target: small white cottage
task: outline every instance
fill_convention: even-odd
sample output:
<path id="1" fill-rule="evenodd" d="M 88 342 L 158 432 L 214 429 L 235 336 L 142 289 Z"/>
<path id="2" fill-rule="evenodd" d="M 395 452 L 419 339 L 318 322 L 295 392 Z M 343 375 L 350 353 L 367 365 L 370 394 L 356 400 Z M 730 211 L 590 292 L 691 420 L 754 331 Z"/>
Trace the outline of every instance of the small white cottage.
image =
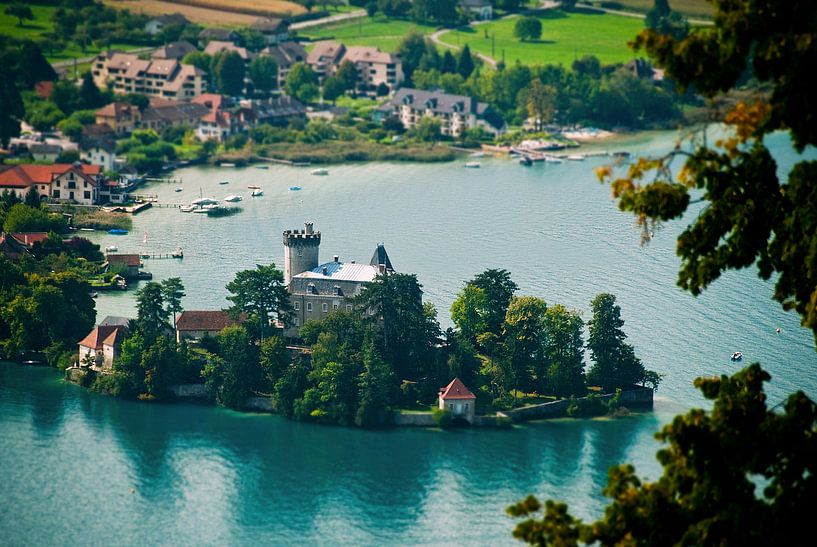
<path id="1" fill-rule="evenodd" d="M 450 411 L 454 418 L 461 418 L 473 424 L 475 414 L 475 406 L 476 396 L 466 388 L 464 384 L 456 377 L 445 387 L 440 389 L 439 398 L 439 408 Z"/>

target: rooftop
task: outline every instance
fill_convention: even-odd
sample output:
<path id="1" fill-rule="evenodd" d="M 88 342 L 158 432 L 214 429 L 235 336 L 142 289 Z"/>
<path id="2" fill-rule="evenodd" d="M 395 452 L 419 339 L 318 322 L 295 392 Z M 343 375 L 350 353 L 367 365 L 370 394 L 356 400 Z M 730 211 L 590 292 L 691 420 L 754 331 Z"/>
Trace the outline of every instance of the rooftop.
<path id="1" fill-rule="evenodd" d="M 444 400 L 453 399 L 476 399 L 476 397 L 458 378 L 454 378 L 446 387 L 441 389 L 440 394 L 440 398 Z"/>
<path id="2" fill-rule="evenodd" d="M 225 328 L 239 323 L 243 318 L 239 318 L 239 321 L 233 320 L 227 312 L 222 310 L 204 311 L 197 311 L 185 310 L 179 316 L 177 322 L 177 329 L 180 331 L 205 331 L 218 332 Z"/>
<path id="3" fill-rule="evenodd" d="M 378 272 L 378 267 L 367 264 L 335 262 L 334 261 L 322 264 L 310 271 L 304 272 L 294 276 L 299 278 L 320 279 L 329 279 L 343 281 L 370 282 L 374 280 Z M 326 268 L 326 272 L 324 275 L 324 268 Z"/>

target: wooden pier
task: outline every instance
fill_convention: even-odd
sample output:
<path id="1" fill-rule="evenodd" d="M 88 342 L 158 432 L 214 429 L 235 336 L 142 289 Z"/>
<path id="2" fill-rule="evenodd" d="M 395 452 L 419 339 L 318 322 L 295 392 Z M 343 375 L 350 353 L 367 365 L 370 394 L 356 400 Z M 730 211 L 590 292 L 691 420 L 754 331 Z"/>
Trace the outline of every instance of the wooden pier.
<path id="1" fill-rule="evenodd" d="M 174 253 L 140 253 L 140 259 L 149 259 L 153 260 L 164 259 L 183 259 L 184 257 L 183 253 L 172 252 Z"/>

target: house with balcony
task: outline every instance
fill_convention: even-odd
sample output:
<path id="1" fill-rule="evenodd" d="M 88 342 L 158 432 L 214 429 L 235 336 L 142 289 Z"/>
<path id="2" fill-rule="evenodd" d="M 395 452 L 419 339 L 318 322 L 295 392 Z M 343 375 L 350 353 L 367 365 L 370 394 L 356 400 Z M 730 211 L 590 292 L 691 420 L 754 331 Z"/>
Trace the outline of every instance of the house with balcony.
<path id="1" fill-rule="evenodd" d="M 277 79 L 277 88 L 282 89 L 286 83 L 286 79 L 293 65 L 307 61 L 308 56 L 306 51 L 302 45 L 296 42 L 290 41 L 286 41 L 264 48 L 258 55 L 269 55 L 275 62 L 278 70 Z"/>
<path id="2" fill-rule="evenodd" d="M 379 107 L 375 113 L 380 120 L 390 117 L 396 117 L 407 130 L 416 127 L 425 116 L 437 119 L 441 121 L 441 135 L 458 137 L 466 130 L 481 128 L 494 136 L 504 133 L 507 129 L 507 125 L 503 118 L 486 103 L 479 102 L 472 97 L 450 94 L 437 90 L 432 91 L 409 88 L 400 88 L 391 99 Z"/>
<path id="3" fill-rule="evenodd" d="M 108 87 L 115 93 L 120 94 L 135 93 L 175 100 L 189 100 L 203 93 L 205 72 L 192 65 L 181 63 L 174 59 L 164 59 L 142 60 L 138 55 L 112 51 L 107 51 L 97 56 L 92 63 L 92 75 L 97 86 L 101 88 Z"/>
<path id="4" fill-rule="evenodd" d="M 340 62 L 349 61 L 355 65 L 358 77 L 356 86 L 358 92 L 372 95 L 376 94 L 379 88 L 387 88 L 390 94 L 403 82 L 404 76 L 402 69 L 402 63 L 396 55 L 381 51 L 378 47 L 362 46 L 349 46 Z"/>
<path id="5" fill-rule="evenodd" d="M 250 25 L 250 29 L 257 31 L 263 35 L 265 44 L 269 46 L 284 42 L 289 39 L 289 24 L 286 20 L 277 18 L 258 18 Z"/>
<path id="6" fill-rule="evenodd" d="M 92 205 L 100 203 L 100 190 L 107 182 L 98 165 L 89 165 L 77 162 L 73 164 L 36 165 L 28 164 L 9 166 L 0 166 L 0 191 L 9 190 L 22 199 L 33 186 L 43 200 L 47 199 L 53 202 L 65 202 L 84 205 Z"/>
<path id="7" fill-rule="evenodd" d="M 326 78 L 335 74 L 346 52 L 346 48 L 342 43 L 333 41 L 322 41 L 316 43 L 307 56 L 306 61 L 317 75 L 321 86 Z"/>

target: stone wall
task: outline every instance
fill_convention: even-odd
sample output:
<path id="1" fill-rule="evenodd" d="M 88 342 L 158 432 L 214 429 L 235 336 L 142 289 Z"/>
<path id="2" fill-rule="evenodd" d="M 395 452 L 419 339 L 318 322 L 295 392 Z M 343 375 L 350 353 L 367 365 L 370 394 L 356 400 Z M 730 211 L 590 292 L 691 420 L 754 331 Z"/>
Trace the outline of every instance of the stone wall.
<path id="1" fill-rule="evenodd" d="M 432 414 L 431 412 L 413 413 L 405 413 L 397 412 L 394 417 L 394 425 L 399 426 L 435 427 L 435 425 Z"/>
<path id="2" fill-rule="evenodd" d="M 210 396 L 206 389 L 205 384 L 180 384 L 171 386 L 170 389 L 174 396 L 178 398 L 185 398 L 206 399 L 210 398 Z"/>
<path id="3" fill-rule="evenodd" d="M 564 417 L 571 401 L 564 399 L 562 400 L 519 408 L 502 412 L 508 417 L 515 422 L 533 419 Z M 623 390 L 621 396 L 621 402 L 623 406 L 642 407 L 652 408 L 654 391 L 651 388 L 635 386 L 628 390 Z M 600 398 L 607 403 L 615 394 L 604 394 Z"/>
<path id="4" fill-rule="evenodd" d="M 245 403 L 245 409 L 248 410 L 273 413 L 274 410 L 271 399 L 268 397 L 259 397 L 248 397 Z"/>

